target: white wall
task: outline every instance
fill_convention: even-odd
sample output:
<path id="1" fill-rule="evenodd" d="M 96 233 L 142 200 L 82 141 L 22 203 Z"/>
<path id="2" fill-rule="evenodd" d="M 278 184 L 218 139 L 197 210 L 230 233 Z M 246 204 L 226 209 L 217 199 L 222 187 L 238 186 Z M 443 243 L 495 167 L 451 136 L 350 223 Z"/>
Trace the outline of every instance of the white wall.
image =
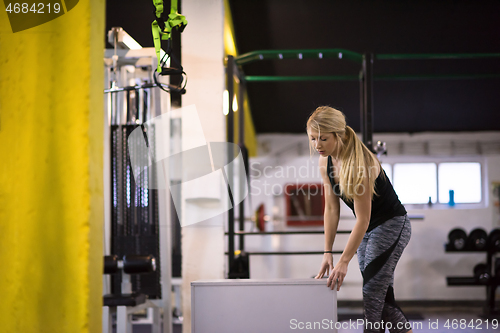
<path id="1" fill-rule="evenodd" d="M 448 232 L 455 227 L 463 227 L 467 232 L 476 227 L 482 227 L 488 231 L 495 227 L 500 227 L 500 217 L 498 208 L 493 206 L 490 183 L 494 181 L 500 181 L 500 132 L 484 133 L 424 133 L 415 135 L 401 134 L 375 135 L 373 139 L 387 141 L 388 155 L 381 158 L 383 162 L 402 162 L 429 159 L 445 159 L 466 161 L 472 159 L 482 161 L 484 169 L 485 203 L 470 209 L 457 204 L 452 210 L 446 207 L 406 206 L 408 213 L 424 215 L 425 220 L 412 220 L 412 238 L 398 265 L 395 278 L 395 291 L 398 299 L 417 300 L 485 299 L 485 287 L 446 287 L 446 276 L 472 276 L 472 270 L 475 264 L 486 260 L 486 254 L 464 253 L 444 253 Z M 260 203 L 265 203 L 267 214 L 275 217 L 275 221 L 266 222 L 266 230 L 321 230 L 323 227 L 286 227 L 279 217 L 283 215 L 283 195 L 274 195 L 287 183 L 321 182 L 317 167 L 318 155 L 309 156 L 307 135 L 268 135 L 259 135 L 260 156 L 251 160 L 252 183 L 251 187 L 254 210 Z M 317 274 L 322 255 L 289 256 L 250 256 L 251 278 L 307 278 Z M 283 236 L 246 236 L 246 251 L 323 251 L 323 235 L 287 235 Z M 362 281 L 356 257 L 350 263 L 345 285 L 338 294 L 339 299 L 360 300 Z M 348 207 L 342 204 L 340 229 L 347 230 L 354 226 L 353 214 Z M 333 250 L 342 250 L 349 235 L 338 235 Z M 251 229 L 251 223 L 247 223 L 247 229 Z"/>

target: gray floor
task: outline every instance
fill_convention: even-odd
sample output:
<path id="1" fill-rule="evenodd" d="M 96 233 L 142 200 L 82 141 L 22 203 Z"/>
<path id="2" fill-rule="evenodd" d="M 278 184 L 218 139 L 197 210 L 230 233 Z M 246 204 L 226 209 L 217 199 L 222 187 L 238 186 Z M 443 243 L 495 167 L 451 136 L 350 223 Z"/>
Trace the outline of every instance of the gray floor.
<path id="1" fill-rule="evenodd" d="M 414 332 L 425 333 L 472 333 L 476 332 L 485 333 L 500 333 L 500 316 L 495 319 L 491 319 L 487 320 L 481 317 L 482 309 L 476 308 L 456 308 L 452 309 L 448 308 L 402 308 L 407 313 Z M 362 310 L 358 308 L 339 308 L 339 314 L 347 315 L 353 318 L 340 322 L 341 326 L 337 333 L 363 333 L 362 324 L 358 325 L 358 320 L 361 316 Z M 151 333 L 151 325 L 140 324 L 142 325 L 133 325 L 133 333 Z M 182 333 L 182 325 L 174 325 L 174 329 L 173 333 Z M 411 318 L 419 318 L 424 318 L 417 320 Z M 233 333 L 238 333 L 237 328 Z M 259 333 L 267 333 L 265 332 L 256 332 Z"/>

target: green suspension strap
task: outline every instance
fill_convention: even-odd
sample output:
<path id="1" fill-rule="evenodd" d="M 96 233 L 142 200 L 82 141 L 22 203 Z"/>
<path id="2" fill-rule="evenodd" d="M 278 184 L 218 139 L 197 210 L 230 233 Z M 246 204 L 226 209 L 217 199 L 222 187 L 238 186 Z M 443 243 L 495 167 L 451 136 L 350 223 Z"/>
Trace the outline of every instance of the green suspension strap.
<path id="1" fill-rule="evenodd" d="M 162 73 L 161 62 L 161 57 L 160 53 L 161 47 L 161 40 L 167 40 L 171 38 L 172 29 L 177 28 L 181 33 L 187 25 L 187 21 L 185 17 L 177 12 L 177 0 L 171 0 L 171 8 L 170 13 L 166 22 L 163 18 L 163 10 L 164 12 L 163 0 L 153 0 L 153 3 L 156 9 L 155 12 L 156 19 L 152 23 L 152 31 L 155 49 L 158 61 L 157 73 Z"/>

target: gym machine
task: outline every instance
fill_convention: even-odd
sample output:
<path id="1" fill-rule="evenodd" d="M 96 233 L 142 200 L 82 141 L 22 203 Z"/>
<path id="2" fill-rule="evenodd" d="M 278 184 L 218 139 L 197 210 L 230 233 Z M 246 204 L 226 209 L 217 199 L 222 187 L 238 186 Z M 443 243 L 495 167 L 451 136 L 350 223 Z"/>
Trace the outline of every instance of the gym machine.
<path id="1" fill-rule="evenodd" d="M 132 131 L 140 127 L 146 139 L 148 148 L 153 151 L 159 149 L 170 148 L 171 140 L 170 127 L 162 128 L 161 143 L 164 147 L 160 147 L 160 139 L 153 126 L 143 126 L 149 121 L 165 113 L 170 110 L 170 95 L 160 91 L 181 91 L 185 88 L 169 85 L 169 76 L 160 76 L 156 73 L 158 62 L 157 54 L 164 56 L 163 50 L 156 52 L 155 48 L 143 48 L 119 49 L 126 34 L 121 28 L 114 28 L 108 33 L 109 41 L 115 48 L 106 50 L 104 59 L 107 87 L 105 91 L 105 136 L 104 153 L 105 209 L 104 254 L 106 256 L 103 280 L 104 305 L 103 310 L 103 332 L 111 332 L 114 316 L 118 333 L 131 333 L 131 314 L 146 310 L 148 314 L 148 321 L 153 327 L 152 333 L 171 333 L 173 324 L 171 296 L 172 290 L 172 266 L 171 262 L 172 240 L 172 228 L 176 227 L 177 215 L 172 207 L 169 189 L 159 189 L 155 172 L 142 172 L 139 179 L 134 178 L 130 149 L 135 155 L 144 153 L 137 148 L 129 146 L 127 139 Z M 166 165 L 165 181 L 168 185 L 170 175 Z M 138 182 L 152 186 L 139 186 Z M 174 120 L 169 118 L 173 127 Z M 163 61 L 161 65 L 169 65 Z"/>
<path id="2" fill-rule="evenodd" d="M 497 288 L 500 284 L 500 258 L 495 259 L 495 265 L 493 265 L 493 258 L 496 253 L 500 253 L 500 229 L 494 229 L 488 234 L 483 228 L 476 228 L 470 232 L 468 237 L 464 229 L 456 228 L 449 232 L 448 237 L 448 242 L 445 246 L 445 252 L 452 253 L 462 253 L 467 252 L 471 253 L 478 252 L 486 252 L 486 263 L 480 263 L 475 265 L 472 277 L 447 277 L 447 286 L 482 286 L 486 287 L 486 303 L 482 317 L 488 319 L 500 317 L 500 310 L 495 308 L 495 297 Z"/>
<path id="3" fill-rule="evenodd" d="M 132 326 L 131 313 L 127 313 L 127 308 L 147 303 L 146 302 L 147 295 L 140 293 L 132 292 L 131 276 L 137 274 L 144 274 L 151 273 L 156 271 L 156 261 L 154 257 L 150 255 L 125 255 L 121 261 L 116 255 L 104 256 L 104 274 L 116 274 L 120 276 L 121 280 L 121 284 L 119 292 L 115 294 L 104 295 L 104 303 L 107 308 L 112 307 L 116 308 L 117 328 L 117 332 L 132 332 Z M 112 332 L 112 324 L 110 320 L 106 320 L 105 324 L 108 331 Z M 156 314 L 155 319 L 154 326 L 159 326 L 159 318 Z"/>
<path id="4" fill-rule="evenodd" d="M 234 142 L 234 124 L 233 99 L 235 94 L 234 81 L 238 82 L 238 109 L 243 111 L 244 93 L 247 82 L 336 81 L 359 81 L 360 95 L 361 129 L 363 143 L 379 157 L 386 153 L 386 146 L 384 142 L 373 143 L 373 82 L 381 80 L 425 80 L 448 79 L 474 79 L 499 78 L 500 74 L 459 74 L 441 75 L 437 74 L 419 75 L 374 75 L 373 71 L 374 63 L 381 61 L 430 60 L 453 59 L 473 59 L 500 58 L 500 53 L 444 54 L 375 54 L 368 52 L 363 54 L 343 49 L 331 49 L 277 50 L 261 50 L 249 52 L 236 57 L 229 55 L 226 59 L 226 85 L 228 92 L 228 101 L 229 111 L 227 119 L 227 142 Z M 267 60 L 283 60 L 285 59 L 338 59 L 351 61 L 357 63 L 360 67 L 359 72 L 352 75 L 303 76 L 250 76 L 243 73 L 242 66 L 250 63 Z M 262 233 L 245 233 L 244 228 L 244 206 L 242 202 L 239 209 L 239 231 L 235 231 L 234 225 L 235 221 L 233 208 L 228 211 L 228 240 L 229 278 L 248 278 L 248 252 L 244 252 L 244 235 L 251 234 L 264 234 Z M 244 142 L 244 112 L 239 112 L 239 133 L 238 144 L 244 154 L 245 167 L 249 165 Z M 235 235 L 239 236 L 239 255 L 235 258 L 235 244 L 234 239 Z M 253 254 L 299 254 L 299 253 L 262 253 Z M 239 182 L 248 181 L 248 173 L 247 180 L 241 178 Z M 411 219 L 424 219 L 419 216 Z M 311 252 L 301 254 L 316 254 Z"/>

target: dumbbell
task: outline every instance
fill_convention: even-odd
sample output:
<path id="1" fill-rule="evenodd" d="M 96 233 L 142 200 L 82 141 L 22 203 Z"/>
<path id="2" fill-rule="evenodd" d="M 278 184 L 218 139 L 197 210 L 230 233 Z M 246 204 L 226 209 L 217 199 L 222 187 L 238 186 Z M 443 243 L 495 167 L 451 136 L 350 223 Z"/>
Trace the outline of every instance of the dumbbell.
<path id="1" fill-rule="evenodd" d="M 474 268 L 474 278 L 475 278 L 477 282 L 485 284 L 489 282 L 491 275 L 487 265 L 483 263 L 478 263 Z"/>
<path id="2" fill-rule="evenodd" d="M 104 274 L 113 274 L 118 273 L 121 268 L 125 274 L 135 274 L 150 273 L 156 271 L 156 262 L 155 258 L 151 255 L 125 255 L 122 260 L 119 260 L 118 256 L 114 255 L 104 256 Z"/>
<path id="3" fill-rule="evenodd" d="M 488 245 L 487 247 L 489 251 L 494 252 L 500 252 L 500 229 L 493 229 L 490 233 L 488 237 L 488 242 L 487 240 Z"/>
<path id="4" fill-rule="evenodd" d="M 448 235 L 449 242 L 449 246 L 450 246 L 452 250 L 464 250 L 466 243 L 467 238 L 467 234 L 464 230 L 459 228 L 455 228 L 450 231 Z"/>
<path id="5" fill-rule="evenodd" d="M 472 230 L 469 235 L 467 241 L 470 249 L 473 250 L 477 250 L 479 251 L 486 250 L 487 246 L 487 240 L 488 236 L 487 232 L 483 229 L 479 228 L 475 228 L 477 229 Z"/>
<path id="6" fill-rule="evenodd" d="M 500 258 L 496 258 L 495 261 L 495 277 L 500 278 Z"/>

